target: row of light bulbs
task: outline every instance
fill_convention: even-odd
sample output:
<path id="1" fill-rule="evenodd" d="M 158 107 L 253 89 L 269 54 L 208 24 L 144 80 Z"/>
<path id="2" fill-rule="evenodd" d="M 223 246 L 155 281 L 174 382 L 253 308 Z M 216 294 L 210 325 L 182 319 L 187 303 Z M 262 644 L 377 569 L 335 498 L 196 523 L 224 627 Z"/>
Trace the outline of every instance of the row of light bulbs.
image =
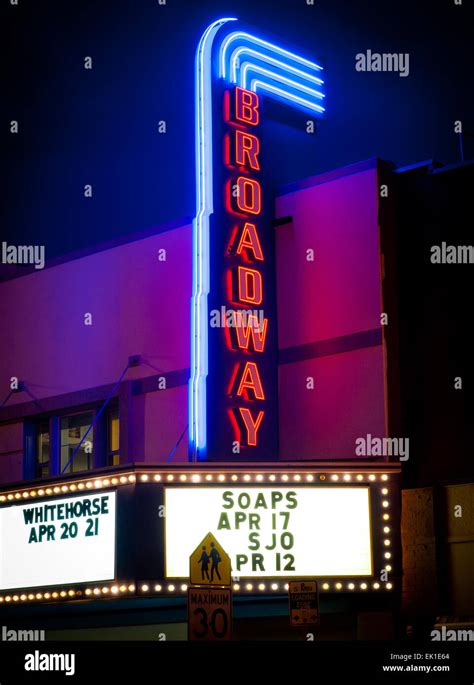
<path id="1" fill-rule="evenodd" d="M 382 507 L 382 531 L 386 537 L 383 540 L 384 547 L 388 549 L 391 545 L 391 540 L 389 536 L 391 529 L 387 523 L 390 519 L 390 514 L 385 510 L 389 507 L 390 503 L 388 499 L 385 499 L 381 501 Z M 387 549 L 383 555 L 386 560 L 391 560 L 392 553 Z M 381 488 L 381 495 L 385 497 L 389 496 L 389 489 L 384 487 L 385 488 Z M 384 569 L 387 573 L 391 572 L 392 568 L 390 564 L 386 564 Z M 392 583 L 388 582 L 384 584 L 387 589 L 392 589 Z"/>
<path id="2" fill-rule="evenodd" d="M 105 586 L 76 590 L 72 589 L 40 593 L 19 594 L 0 596 L 0 603 L 19 602 L 66 599 L 76 599 L 85 597 L 92 598 L 135 594 L 135 584 L 118 584 L 110 586 Z M 359 589 L 364 591 L 369 589 L 378 590 L 382 588 L 390 591 L 393 587 L 393 583 L 365 582 L 339 582 L 331 583 L 325 582 L 320 585 L 322 590 L 327 591 L 331 589 L 339 591 L 346 590 L 353 591 Z M 262 591 L 282 592 L 288 590 L 288 583 L 249 583 L 234 583 L 232 587 L 235 592 L 249 592 Z M 180 584 L 168 583 L 151 585 L 145 584 L 141 585 L 140 591 L 145 594 L 151 592 L 157 593 L 166 592 L 170 593 L 181 592 L 187 592 L 188 584 Z M 386 566 L 385 570 L 391 570 L 391 566 Z"/>
<path id="3" fill-rule="evenodd" d="M 87 588 L 83 590 L 66 589 L 41 593 L 17 594 L 0 596 L 0 603 L 5 602 L 19 602 L 48 600 L 81 598 L 84 596 L 95 596 L 116 595 L 135 592 L 135 585 L 131 584 L 124 584 L 120 585 L 104 586 L 92 588 Z"/>
<path id="4" fill-rule="evenodd" d="M 124 475 L 115 477 L 82 481 L 75 483 L 65 484 L 29 490 L 8 493 L 7 495 L 0 495 L 0 502 L 23 499 L 55 495 L 58 494 L 64 494 L 72 492 L 104 488 L 111 486 L 124 485 L 136 482 L 136 476 L 132 474 L 127 476 Z"/>
<path id="5" fill-rule="evenodd" d="M 196 483 L 217 481 L 222 482 L 230 481 L 235 482 L 264 482 L 267 478 L 268 482 L 282 481 L 305 482 L 324 481 L 328 478 L 334 482 L 361 482 L 365 481 L 374 482 L 378 479 L 386 482 L 389 478 L 388 474 L 363 474 L 335 473 L 328 475 L 322 473 L 318 475 L 312 474 L 297 474 L 289 475 L 285 473 L 275 474 L 213 474 L 176 474 L 172 473 L 164 474 L 143 473 L 137 477 L 142 482 L 189 482 Z M 0 495 L 0 502 L 63 494 L 72 492 L 96 489 L 128 484 L 136 482 L 137 476 L 132 474 L 88 480 L 27 490 L 22 490 Z"/>
<path id="6" fill-rule="evenodd" d="M 381 583 L 377 582 L 369 583 L 365 582 L 357 583 L 352 582 L 346 583 L 336 582 L 331 584 L 326 582 L 319 585 L 325 592 L 332 588 L 338 590 L 348 590 L 352 591 L 358 589 L 366 590 L 370 588 L 377 590 L 383 588 L 390 590 L 394 587 L 392 583 Z M 289 583 L 278 584 L 280 583 L 272 583 L 268 584 L 262 583 L 258 583 L 254 584 L 249 582 L 244 584 L 234 583 L 232 587 L 235 592 L 243 591 L 252 592 L 257 590 L 262 592 L 265 591 L 281 592 L 289 590 Z M 178 590 L 182 592 L 186 592 L 188 588 L 188 584 L 182 584 L 178 586 L 174 584 L 169 584 L 165 587 L 159 584 L 152 586 L 145 584 L 139 589 L 144 593 L 152 591 L 159 593 L 163 591 L 174 592 Z"/>
<path id="7" fill-rule="evenodd" d="M 214 474 L 208 474 L 204 476 L 200 474 L 182 474 L 178 476 L 174 474 L 155 474 L 152 479 L 151 474 L 143 474 L 139 477 L 142 482 L 153 481 L 157 482 L 164 481 L 171 482 L 177 480 L 184 482 L 210 482 L 214 480 L 221 482 L 228 480 L 234 481 L 255 482 L 262 482 L 266 479 L 264 474 L 233 474 L 229 477 L 224 474 L 218 474 L 216 478 Z M 287 474 L 270 474 L 267 481 L 274 482 L 277 480 L 287 482 L 291 480 L 295 482 L 313 482 L 317 477 L 313 474 L 295 474 L 291 476 Z M 356 475 L 347 473 L 343 474 L 335 474 L 330 475 L 330 480 L 335 481 L 342 480 L 346 482 L 367 480 L 373 482 L 377 480 L 376 474 L 358 474 Z M 326 474 L 319 474 L 318 478 L 321 482 L 327 479 Z M 382 474 L 379 480 L 387 481 L 389 477 L 387 474 Z"/>

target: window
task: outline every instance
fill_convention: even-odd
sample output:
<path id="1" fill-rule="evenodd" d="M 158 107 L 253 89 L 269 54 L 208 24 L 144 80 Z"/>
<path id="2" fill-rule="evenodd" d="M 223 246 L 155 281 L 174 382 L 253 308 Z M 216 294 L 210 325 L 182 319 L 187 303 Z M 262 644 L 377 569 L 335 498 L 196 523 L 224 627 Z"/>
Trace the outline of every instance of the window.
<path id="1" fill-rule="evenodd" d="M 50 474 L 50 442 L 49 421 L 43 421 L 38 424 L 36 436 L 36 456 L 35 473 L 34 477 L 39 478 L 47 478 Z"/>
<path id="2" fill-rule="evenodd" d="M 116 466 L 120 464 L 119 445 L 119 416 L 118 409 L 109 411 L 108 416 L 108 440 L 107 444 L 108 454 L 107 463 L 111 466 Z"/>
<path id="3" fill-rule="evenodd" d="M 24 467 L 25 479 L 47 478 L 70 474 L 109 466 L 118 466 L 120 462 L 120 445 L 119 412 L 118 403 L 112 402 L 99 417 L 100 405 L 81 406 L 79 411 L 69 408 L 48 416 L 42 415 L 24 422 Z"/>
<path id="4" fill-rule="evenodd" d="M 94 416 L 93 411 L 90 412 L 62 417 L 60 420 L 60 473 L 67 467 L 64 473 L 70 473 L 92 469 L 93 439 L 93 431 L 91 430 L 75 455 L 73 461 L 68 465 L 68 463 L 92 423 Z"/>

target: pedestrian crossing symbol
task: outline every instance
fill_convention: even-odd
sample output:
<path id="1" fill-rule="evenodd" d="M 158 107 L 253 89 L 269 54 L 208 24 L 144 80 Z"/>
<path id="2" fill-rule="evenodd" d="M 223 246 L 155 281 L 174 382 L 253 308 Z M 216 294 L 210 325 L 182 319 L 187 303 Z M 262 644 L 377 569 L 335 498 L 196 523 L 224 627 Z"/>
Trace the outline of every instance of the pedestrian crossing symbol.
<path id="1" fill-rule="evenodd" d="M 190 583 L 198 585 L 211 585 L 226 586 L 231 584 L 231 565 L 230 558 L 210 531 L 199 544 L 193 553 L 190 557 Z"/>

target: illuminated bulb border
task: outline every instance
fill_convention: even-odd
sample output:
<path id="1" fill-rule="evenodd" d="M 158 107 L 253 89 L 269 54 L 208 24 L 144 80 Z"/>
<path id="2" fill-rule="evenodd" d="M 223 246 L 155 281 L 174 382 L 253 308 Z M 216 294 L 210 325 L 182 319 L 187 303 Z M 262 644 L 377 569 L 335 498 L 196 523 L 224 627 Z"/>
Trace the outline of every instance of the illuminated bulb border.
<path id="1" fill-rule="evenodd" d="M 184 595 L 189 587 L 189 583 L 178 580 L 172 581 L 148 581 L 137 585 L 118 581 L 110 585 L 99 585 L 82 588 L 66 588 L 33 593 L 22 592 L 8 593 L 0 596 L 0 603 L 20 603 L 52 601 L 71 601 L 85 598 L 95 600 L 107 599 L 119 596 L 144 595 L 162 595 L 171 594 Z M 359 589 L 363 591 L 370 590 L 377 591 L 381 589 L 392 590 L 394 586 L 393 581 L 385 583 L 371 579 L 366 580 L 341 578 L 328 581 L 320 581 L 319 588 L 321 592 L 353 592 Z M 286 594 L 288 590 L 288 583 L 269 579 L 247 578 L 232 583 L 233 593 L 242 594 L 258 594 L 263 592 L 267 593 Z"/>
<path id="2" fill-rule="evenodd" d="M 35 602 L 55 600 L 74 600 L 88 598 L 94 599 L 107 598 L 111 595 L 126 594 L 130 595 L 135 593 L 135 584 L 126 584 L 117 582 L 110 585 L 99 585 L 77 588 L 47 589 L 43 592 L 25 592 L 18 591 L 14 593 L 9 592 L 0 596 L 0 603 L 7 602 Z"/>
<path id="3" fill-rule="evenodd" d="M 371 472 L 349 473 L 339 470 L 331 472 L 311 473 L 303 472 L 289 475 L 287 472 L 226 474 L 222 473 L 178 473 L 180 471 L 156 473 L 152 471 L 135 473 L 124 473 L 102 478 L 88 479 L 71 483 L 51 484 L 47 486 L 8 492 L 0 494 L 0 503 L 8 503 L 14 500 L 47 497 L 61 493 L 78 492 L 132 484 L 138 481 L 142 483 L 178 483 L 182 482 L 199 483 L 211 482 L 216 483 L 228 481 L 246 483 L 277 482 L 286 483 L 290 481 L 299 482 L 327 481 L 337 483 L 366 483 L 371 484 L 381 480 L 385 486 L 380 489 L 382 514 L 383 550 L 391 549 L 390 528 L 387 523 L 390 519 L 390 510 L 389 490 L 385 485 L 389 478 L 388 474 L 375 474 Z M 67 589 L 33 593 L 11 594 L 0 595 L 0 602 L 10 602 L 47 601 L 51 599 L 75 599 L 85 596 L 100 597 L 135 592 L 135 586 L 114 583 L 110 586 L 100 586 L 100 588 Z M 321 591 L 336 590 L 372 589 L 377 590 L 382 586 L 391 591 L 394 582 L 361 582 L 357 578 L 349 582 L 345 579 L 320 583 Z M 259 583 L 257 579 L 232 584 L 235 592 L 261 592 L 265 591 L 280 592 L 285 591 L 285 586 L 278 582 Z M 184 592 L 187 587 L 186 583 L 168 582 L 145 583 L 137 590 L 141 592 L 159 593 L 164 591 L 171 592 Z M 388 561 L 392 556 L 391 552 L 383 551 L 383 558 Z M 391 571 L 391 565 L 387 563 L 387 571 Z"/>
<path id="4" fill-rule="evenodd" d="M 137 481 L 144 483 L 167 483 L 182 482 L 200 484 L 206 481 L 211 482 L 228 482 L 226 481 L 249 483 L 273 482 L 287 483 L 291 481 L 304 483 L 323 481 L 342 483 L 373 483 L 377 481 L 389 481 L 389 475 L 384 473 L 376 475 L 370 472 L 354 473 L 348 473 L 343 470 L 328 472 L 314 473 L 300 472 L 289 474 L 284 472 L 268 473 L 242 473 L 238 474 L 212 473 L 205 474 L 174 471 L 170 472 L 155 473 L 151 470 L 146 472 L 117 474 L 105 477 L 91 478 L 70 483 L 54 483 L 46 486 L 1 493 L 0 498 L 0 504 L 10 502 L 14 500 L 42 497 L 94 489 L 99 489 L 131 484 Z M 382 491 L 385 498 L 389 491 L 385 486 Z"/>
<path id="5" fill-rule="evenodd" d="M 319 581 L 319 590 L 323 592 L 333 591 L 342 592 L 354 592 L 360 589 L 364 591 L 373 590 L 393 589 L 393 580 L 386 583 L 370 577 L 363 581 L 359 578 L 350 579 L 344 578 L 336 579 L 329 581 Z M 281 594 L 286 594 L 288 590 L 288 584 L 279 579 L 260 579 L 256 577 L 234 579 L 231 584 L 234 593 L 247 594 L 258 594 L 262 592 Z M 190 587 L 189 583 L 184 583 L 177 579 L 173 581 L 150 581 L 141 585 L 138 589 L 140 594 L 165 594 L 169 592 L 178 593 L 185 593 Z"/>

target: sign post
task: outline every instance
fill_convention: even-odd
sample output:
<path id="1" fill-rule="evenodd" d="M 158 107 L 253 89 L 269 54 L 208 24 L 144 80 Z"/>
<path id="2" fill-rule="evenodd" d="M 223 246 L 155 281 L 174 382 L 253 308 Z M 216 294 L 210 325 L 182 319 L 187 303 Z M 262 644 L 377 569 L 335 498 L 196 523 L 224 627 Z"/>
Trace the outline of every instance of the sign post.
<path id="1" fill-rule="evenodd" d="M 318 585 L 317 581 L 291 581 L 289 584 L 289 604 L 290 622 L 292 626 L 305 627 L 311 625 L 319 625 L 319 600 Z"/>
<path id="2" fill-rule="evenodd" d="M 188 590 L 188 640 L 212 641 L 232 640 L 232 604 L 231 577 L 231 565 L 230 558 L 212 534 L 208 533 L 190 556 L 190 580 L 191 584 Z"/>

